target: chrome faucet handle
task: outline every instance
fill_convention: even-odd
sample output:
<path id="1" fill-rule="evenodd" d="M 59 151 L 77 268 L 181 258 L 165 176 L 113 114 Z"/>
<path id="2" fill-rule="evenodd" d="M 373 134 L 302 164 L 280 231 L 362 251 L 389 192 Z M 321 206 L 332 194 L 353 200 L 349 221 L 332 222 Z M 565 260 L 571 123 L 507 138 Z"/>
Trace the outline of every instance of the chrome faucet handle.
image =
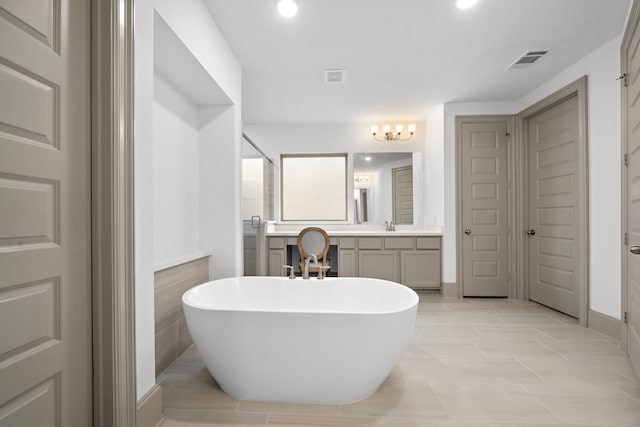
<path id="1" fill-rule="evenodd" d="M 389 228 L 389 226 L 388 221 L 385 221 L 384 223 L 385 227 L 385 231 L 390 231 Z"/>
<path id="2" fill-rule="evenodd" d="M 287 274 L 286 269 L 290 269 L 289 270 L 288 278 L 291 280 L 295 279 L 294 267 L 291 265 L 283 265 L 283 268 L 285 268 L 285 276 Z"/>
<path id="3" fill-rule="evenodd" d="M 322 280 L 324 279 L 323 270 L 327 270 L 331 268 L 330 267 L 329 265 L 319 265 L 318 267 L 318 271 L 317 280 Z"/>

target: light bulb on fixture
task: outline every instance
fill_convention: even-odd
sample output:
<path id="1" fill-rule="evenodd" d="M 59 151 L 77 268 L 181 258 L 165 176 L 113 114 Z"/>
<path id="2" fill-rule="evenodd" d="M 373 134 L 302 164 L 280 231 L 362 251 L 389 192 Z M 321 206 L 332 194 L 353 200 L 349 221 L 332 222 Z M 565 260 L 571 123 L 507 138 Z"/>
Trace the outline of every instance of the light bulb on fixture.
<path id="1" fill-rule="evenodd" d="M 479 0 L 456 0 L 456 7 L 460 9 L 466 9 L 470 8 L 475 5 L 478 1 Z"/>
<path id="2" fill-rule="evenodd" d="M 395 132 L 391 131 L 392 127 L 390 124 L 386 124 L 382 127 L 384 135 L 382 139 L 378 139 L 377 134 L 379 129 L 378 125 L 371 125 L 371 133 L 376 141 L 382 141 L 393 142 L 402 141 L 406 141 L 412 138 L 415 132 L 416 128 L 416 124 L 409 124 L 407 128 L 410 135 L 406 138 L 400 138 L 404 130 L 404 124 L 395 124 Z"/>
<path id="3" fill-rule="evenodd" d="M 291 0 L 279 0 L 276 7 L 280 15 L 286 18 L 291 18 L 295 16 L 298 12 L 298 5 L 295 1 Z"/>

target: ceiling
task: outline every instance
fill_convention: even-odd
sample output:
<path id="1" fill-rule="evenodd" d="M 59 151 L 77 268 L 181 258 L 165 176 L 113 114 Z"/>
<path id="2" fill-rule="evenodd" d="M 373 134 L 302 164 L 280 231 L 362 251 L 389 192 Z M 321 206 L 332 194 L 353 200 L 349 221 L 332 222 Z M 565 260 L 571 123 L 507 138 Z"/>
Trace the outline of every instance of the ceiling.
<path id="1" fill-rule="evenodd" d="M 292 123 L 350 123 L 399 120 L 422 120 L 433 105 L 454 102 L 514 101 L 622 32 L 631 0 L 482 0 L 471 10 L 456 9 L 452 0 L 301 0 L 301 11 L 295 18 L 286 20 L 275 13 L 275 0 L 204 0 L 217 24 L 242 66 L 242 100 L 243 122 L 247 124 Z M 504 69 L 524 52 L 531 49 L 549 50 L 548 54 L 530 68 L 511 70 Z M 325 69 L 346 69 L 346 82 L 342 84 L 324 84 Z"/>

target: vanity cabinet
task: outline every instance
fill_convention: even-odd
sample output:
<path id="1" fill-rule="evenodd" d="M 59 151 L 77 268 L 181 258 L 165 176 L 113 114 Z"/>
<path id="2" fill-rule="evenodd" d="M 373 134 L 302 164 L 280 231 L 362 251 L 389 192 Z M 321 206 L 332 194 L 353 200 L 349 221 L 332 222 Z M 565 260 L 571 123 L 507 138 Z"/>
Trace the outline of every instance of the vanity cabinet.
<path id="1" fill-rule="evenodd" d="M 356 245 L 356 237 L 343 237 L 338 239 L 338 252 L 339 256 L 338 265 L 338 275 L 341 277 L 358 277 L 358 263 Z"/>
<path id="2" fill-rule="evenodd" d="M 337 245 L 338 258 L 337 267 L 338 275 L 342 277 L 360 277 L 377 278 L 397 282 L 416 289 L 440 289 L 441 283 L 441 236 L 394 235 L 374 236 L 355 236 L 331 236 L 331 244 Z M 287 245 L 295 244 L 297 238 L 293 237 L 268 236 L 269 275 L 276 276 L 285 275 L 282 265 L 295 262 L 287 259 Z"/>
<path id="3" fill-rule="evenodd" d="M 359 263 L 359 272 L 358 277 L 375 278 L 398 282 L 398 255 L 397 251 L 383 250 L 360 250 L 358 259 Z"/>
<path id="4" fill-rule="evenodd" d="M 283 266 L 287 264 L 286 255 L 286 246 L 285 248 L 286 241 L 284 237 L 272 237 L 267 239 L 268 243 L 268 272 L 269 276 L 281 276 L 285 274 L 285 270 Z"/>

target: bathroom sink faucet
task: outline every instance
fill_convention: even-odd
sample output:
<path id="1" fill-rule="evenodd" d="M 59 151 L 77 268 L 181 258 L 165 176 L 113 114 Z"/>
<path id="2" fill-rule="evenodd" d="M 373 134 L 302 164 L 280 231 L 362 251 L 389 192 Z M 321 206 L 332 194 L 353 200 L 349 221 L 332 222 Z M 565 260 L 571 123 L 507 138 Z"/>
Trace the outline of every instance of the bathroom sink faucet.
<path id="1" fill-rule="evenodd" d="M 310 254 L 305 260 L 304 269 L 302 278 L 306 280 L 307 279 L 309 279 L 309 265 L 311 260 L 313 259 L 314 265 L 314 266 L 318 267 L 319 265 L 317 260 L 317 256 L 314 254 Z"/>
<path id="2" fill-rule="evenodd" d="M 385 231 L 395 231 L 395 226 L 392 221 L 390 222 L 385 221 Z"/>

